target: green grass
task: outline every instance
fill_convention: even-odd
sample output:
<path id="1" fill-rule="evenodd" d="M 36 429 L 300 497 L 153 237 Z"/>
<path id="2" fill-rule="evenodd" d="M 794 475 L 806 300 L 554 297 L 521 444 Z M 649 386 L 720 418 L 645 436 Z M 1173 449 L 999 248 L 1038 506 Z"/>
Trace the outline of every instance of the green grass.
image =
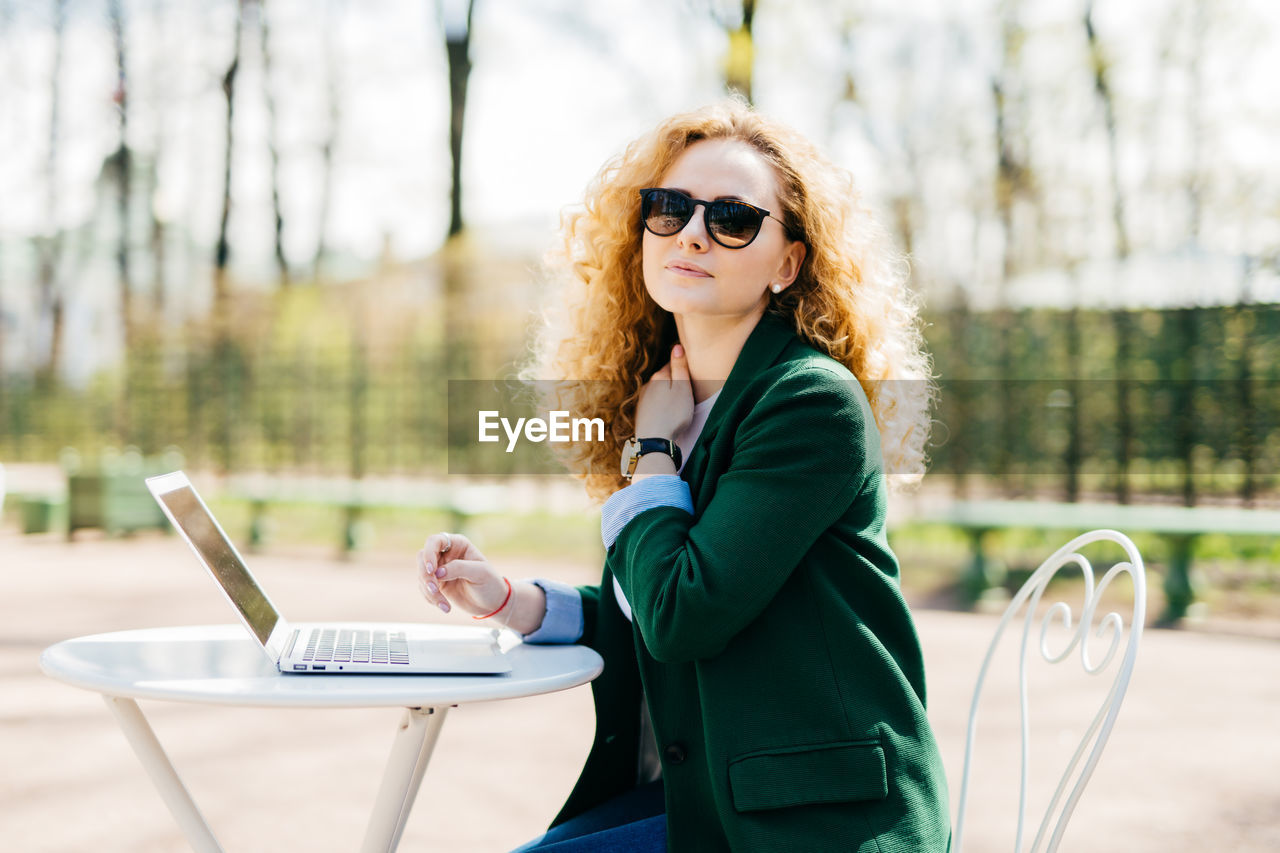
<path id="1" fill-rule="evenodd" d="M 517 557 L 594 564 L 603 562 L 603 550 L 599 538 L 599 519 L 597 514 L 563 515 L 534 513 L 480 515 L 470 519 L 464 530 L 489 557 Z M 415 554 L 430 533 L 456 528 L 448 513 L 413 509 L 380 509 L 366 511 L 361 515 L 362 548 L 381 553 Z M 307 504 L 272 503 L 266 514 L 268 537 L 266 548 L 329 545 L 337 549 L 342 545 L 346 520 L 344 510 Z M 245 500 L 221 499 L 209 501 L 211 508 L 236 543 L 248 542 L 251 505 Z"/>

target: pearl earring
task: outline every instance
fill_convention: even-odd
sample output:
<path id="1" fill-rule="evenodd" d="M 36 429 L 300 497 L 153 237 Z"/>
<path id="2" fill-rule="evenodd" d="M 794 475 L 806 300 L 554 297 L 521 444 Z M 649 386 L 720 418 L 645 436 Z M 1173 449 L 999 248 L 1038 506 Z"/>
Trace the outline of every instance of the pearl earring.
<path id="1" fill-rule="evenodd" d="M 774 283 L 771 287 L 772 292 L 776 294 L 781 292 L 782 287 L 779 283 Z"/>

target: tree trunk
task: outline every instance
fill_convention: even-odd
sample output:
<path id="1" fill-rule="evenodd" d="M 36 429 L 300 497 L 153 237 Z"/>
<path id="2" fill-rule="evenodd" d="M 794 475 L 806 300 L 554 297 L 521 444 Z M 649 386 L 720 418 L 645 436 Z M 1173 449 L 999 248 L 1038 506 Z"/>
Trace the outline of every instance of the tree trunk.
<path id="1" fill-rule="evenodd" d="M 58 172 L 61 95 L 61 77 L 65 44 L 66 0 L 54 0 L 54 27 L 55 49 L 50 78 L 50 111 L 45 169 L 46 191 L 46 220 L 49 230 L 48 236 L 38 241 L 37 281 L 40 318 L 48 318 L 49 338 L 47 353 L 37 364 L 37 379 L 44 384 L 55 380 L 61 368 L 64 325 L 64 299 L 58 279 L 58 268 L 62 253 L 63 234 L 59 218 Z"/>
<path id="2" fill-rule="evenodd" d="M 474 7 L 474 0 L 467 0 L 465 27 L 453 27 L 447 21 L 445 27 L 446 52 L 449 70 L 450 104 L 451 108 L 450 123 L 451 184 L 449 238 L 453 237 L 463 232 L 464 224 L 462 210 L 462 161 L 466 99 L 472 65 L 469 56 L 469 47 Z"/>
<path id="3" fill-rule="evenodd" d="M 725 85 L 728 92 L 741 94 L 750 104 L 753 100 L 753 83 L 754 49 L 753 29 L 756 0 L 742 0 L 742 12 L 740 25 L 729 33 L 729 46 L 725 66 Z"/>
<path id="4" fill-rule="evenodd" d="M 270 45 L 270 32 L 266 0 L 259 0 L 257 7 L 257 25 L 262 66 L 264 98 L 267 112 L 267 134 L 270 163 L 270 178 L 274 225 L 274 249 L 279 285 L 286 289 L 290 283 L 289 268 L 283 245 L 283 235 L 284 223 L 280 198 L 279 168 L 280 164 L 277 111 L 272 80 L 272 57 Z"/>
<path id="5" fill-rule="evenodd" d="M 3 243 L 0 241 L 0 396 L 3 395 L 6 372 L 6 361 L 5 357 L 7 316 L 5 308 L 4 295 L 5 280 Z M 1 399 L 0 401 L 0 412 L 4 411 Z"/>
<path id="6" fill-rule="evenodd" d="M 1014 415 L 1015 399 L 1013 382 L 1014 360 L 1010 344 L 1014 319 L 1009 303 L 1008 290 L 1010 281 L 1018 271 L 1014 217 L 1015 204 L 1029 191 L 1029 171 L 1024 159 L 1016 153 L 1010 126 L 1010 89 L 1019 63 L 1023 34 L 1017 19 L 1018 5 L 1011 2 L 1006 9 L 1002 27 L 1001 70 L 992 83 L 997 163 L 995 203 L 1003 237 L 1002 262 L 995 319 L 996 324 L 998 411 L 1002 414 L 997 423 L 992 473 L 1004 493 L 1011 496 L 1019 491 L 1009 479 L 1013 441 L 1010 431 L 1016 423 Z"/>
<path id="7" fill-rule="evenodd" d="M 150 229 L 149 242 L 153 265 L 152 290 L 152 313 L 157 321 L 163 321 L 166 304 L 167 281 L 165 268 L 167 261 L 167 227 L 152 205 L 150 209 Z M 155 163 L 159 163 L 161 150 L 159 141 L 157 145 Z M 155 187 L 151 186 L 153 199 Z"/>
<path id="8" fill-rule="evenodd" d="M 124 13 L 121 0 L 109 0 L 108 8 L 115 49 L 117 79 L 113 99 L 117 109 L 117 146 L 110 158 L 117 187 L 117 242 L 115 255 L 125 356 L 127 358 L 134 340 L 134 331 L 130 274 L 130 216 L 132 157 L 127 138 L 128 122 L 128 85 L 124 20 Z"/>
<path id="9" fill-rule="evenodd" d="M 152 261 L 152 273 L 150 314 L 155 321 L 162 323 L 166 304 L 167 279 L 166 275 L 167 245 L 167 228 L 156 207 L 161 168 L 168 145 L 168 135 L 166 131 L 170 107 L 169 92 L 166 87 L 156 99 L 155 134 L 153 141 L 152 167 L 144 191 L 148 200 L 147 207 L 149 224 L 147 237 Z M 151 11 L 161 43 L 168 44 L 169 28 L 168 5 L 160 0 Z M 165 63 L 169 50 L 163 50 L 160 55 L 161 68 Z"/>
<path id="10" fill-rule="evenodd" d="M 1123 271 L 1130 253 L 1130 243 L 1124 215 L 1124 196 L 1118 172 L 1117 131 L 1114 103 L 1108 80 L 1109 65 L 1099 44 L 1092 16 L 1093 6 L 1090 1 L 1085 10 L 1084 23 L 1094 81 L 1094 91 L 1103 110 L 1108 145 L 1109 173 L 1112 191 L 1112 216 L 1115 235 L 1115 255 L 1118 271 Z M 1117 468 L 1116 499 L 1121 504 L 1130 503 L 1129 471 L 1132 459 L 1133 429 L 1128 375 L 1131 358 L 1130 338 L 1134 334 L 1128 310 L 1122 307 L 1112 313 L 1116 341 L 1115 362 L 1117 390 Z"/>
<path id="11" fill-rule="evenodd" d="M 451 172 L 450 221 L 446 240 L 441 254 L 444 307 L 443 317 L 453 318 L 444 323 L 443 334 L 444 347 L 443 358 L 446 379 L 461 379 L 469 377 L 471 372 L 471 357 L 475 347 L 472 323 L 459 319 L 468 317 L 467 300 L 472 296 L 470 271 L 471 249 L 464 237 L 462 170 L 462 161 L 467 89 L 472 68 L 469 53 L 475 0 L 467 0 L 464 21 L 455 21 L 442 17 L 449 72 L 450 100 L 450 140 Z"/>
<path id="12" fill-rule="evenodd" d="M 1236 332 L 1242 345 L 1238 362 L 1238 388 L 1239 418 L 1237 432 L 1240 455 L 1244 470 L 1240 490 L 1240 497 L 1244 506 L 1253 507 L 1257 496 L 1257 464 L 1260 439 L 1265 433 L 1257 413 L 1252 386 L 1253 380 L 1254 336 L 1256 334 L 1254 308 L 1249 305 L 1250 283 L 1253 274 L 1254 264 L 1253 259 L 1246 259 L 1241 272 L 1241 294 L 1239 302 L 1234 309 Z"/>
<path id="13" fill-rule="evenodd" d="M 326 2 L 323 25 L 324 53 L 324 65 L 326 77 L 326 95 L 328 103 L 328 125 L 321 149 L 322 167 L 320 199 L 317 210 L 317 239 L 312 268 L 313 279 L 318 283 L 322 276 L 322 269 L 327 249 L 326 234 L 331 202 L 333 166 L 333 156 L 340 120 L 339 95 L 337 80 L 337 62 L 333 41 L 332 2 Z"/>
<path id="14" fill-rule="evenodd" d="M 230 249 L 228 235 L 228 227 L 231 208 L 231 198 L 234 128 L 234 94 L 240 59 L 244 0 L 237 3 L 232 58 L 221 82 L 225 103 L 224 165 L 220 219 L 214 261 L 214 321 L 220 328 L 226 323 L 230 300 L 228 269 Z"/>
<path id="15" fill-rule="evenodd" d="M 1192 40 L 1193 46 L 1189 70 L 1190 78 L 1187 111 L 1191 143 L 1191 160 L 1188 170 L 1186 191 L 1188 202 L 1188 236 L 1193 247 L 1198 246 L 1202 220 L 1201 166 L 1203 153 L 1204 130 L 1201 111 L 1201 95 L 1203 83 L 1203 61 L 1205 36 L 1208 25 L 1204 0 L 1193 0 Z M 1196 362 L 1199 349 L 1199 307 L 1193 307 L 1185 311 L 1182 342 L 1186 359 L 1186 375 L 1182 377 L 1176 436 L 1177 452 L 1182 462 L 1183 476 L 1182 502 L 1186 506 L 1194 506 L 1197 500 L 1193 454 L 1198 430 L 1195 387 Z"/>
<path id="16" fill-rule="evenodd" d="M 1081 396 L 1083 385 L 1079 378 L 1081 358 L 1080 312 L 1078 302 L 1073 299 L 1066 316 L 1066 342 L 1068 369 L 1070 373 L 1068 381 L 1068 391 L 1070 395 L 1066 412 L 1067 422 L 1067 445 L 1064 452 L 1065 498 L 1067 502 L 1077 502 L 1080 496 L 1080 471 L 1082 460 L 1081 431 Z M 1072 269 L 1071 274 L 1073 281 L 1077 273 Z"/>
<path id="17" fill-rule="evenodd" d="M 108 11 L 115 49 L 117 79 L 113 97 L 117 112 L 117 147 L 108 159 L 117 186 L 116 199 L 117 241 L 115 255 L 121 328 L 123 342 L 122 361 L 123 384 L 120 396 L 116 403 L 115 427 L 118 436 L 125 441 L 131 433 L 130 407 L 133 395 L 130 363 L 136 341 L 130 269 L 132 154 L 128 144 L 128 88 L 124 12 L 121 0 L 109 0 Z"/>
<path id="18" fill-rule="evenodd" d="M 1191 162 L 1188 169 L 1186 190 L 1188 202 L 1188 234 L 1193 244 L 1197 244 L 1201 232 L 1203 208 L 1201 170 L 1205 129 L 1202 117 L 1202 102 L 1204 51 L 1206 31 L 1209 25 L 1204 0 L 1193 0 L 1193 12 L 1192 31 L 1193 46 L 1190 60 L 1187 111 L 1191 145 Z"/>
<path id="19" fill-rule="evenodd" d="M 0 241 L 0 423 L 3 423 L 3 416 L 5 409 L 3 397 L 5 388 L 4 382 L 6 374 L 6 335 L 7 321 L 4 298 L 5 277 L 4 272 L 3 243 Z M 13 24 L 13 10 L 8 2 L 0 2 L 0 32 L 8 33 Z"/>

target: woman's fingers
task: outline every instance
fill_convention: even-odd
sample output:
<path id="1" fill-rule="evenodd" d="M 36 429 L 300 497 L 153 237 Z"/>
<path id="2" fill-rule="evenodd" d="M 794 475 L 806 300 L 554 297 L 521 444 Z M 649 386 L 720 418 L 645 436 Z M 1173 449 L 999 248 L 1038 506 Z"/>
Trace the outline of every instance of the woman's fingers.
<path id="1" fill-rule="evenodd" d="M 425 556 L 426 562 L 433 572 L 442 562 L 447 561 L 450 556 L 460 556 L 470 544 L 461 534 L 442 532 L 427 537 L 421 552 Z"/>
<path id="2" fill-rule="evenodd" d="M 448 551 L 440 551 L 442 539 L 439 535 L 429 537 L 424 547 L 418 554 L 419 589 L 424 598 L 445 612 L 449 612 L 456 602 L 466 611 L 487 613 L 498 605 L 486 606 L 494 599 L 500 601 L 505 594 L 505 586 L 501 577 L 465 537 L 452 533 Z"/>
<path id="3" fill-rule="evenodd" d="M 438 607 L 444 612 L 449 612 L 451 608 L 449 601 L 434 583 L 427 581 L 420 581 L 420 590 L 424 598 L 431 603 Z"/>
<path id="4" fill-rule="evenodd" d="M 671 360 L 660 369 L 641 390 L 636 406 L 635 425 L 636 434 L 643 437 L 673 437 L 691 421 L 694 404 L 686 353 L 681 345 L 677 344 L 672 349 Z"/>
<path id="5" fill-rule="evenodd" d="M 435 571 L 428 569 L 427 551 L 424 549 L 418 553 L 419 571 L 419 589 L 424 598 L 429 602 L 447 613 L 452 608 L 436 580 Z"/>
<path id="6" fill-rule="evenodd" d="M 673 347 L 671 360 L 668 364 L 670 378 L 674 381 L 682 381 L 686 382 L 690 380 L 690 376 L 686 357 L 683 348 L 679 343 Z"/>
<path id="7" fill-rule="evenodd" d="M 466 536 L 458 533 L 441 532 L 428 537 L 420 553 L 420 565 L 425 571 L 436 572 L 447 562 L 464 556 L 471 559 L 483 559 L 483 557 Z"/>
<path id="8" fill-rule="evenodd" d="M 436 573 L 444 571 L 444 561 L 452 551 L 459 550 L 460 546 L 455 537 L 454 542 L 449 542 L 444 535 L 437 534 L 428 538 L 422 550 L 418 553 L 419 585 L 420 592 L 427 601 L 437 606 L 444 612 L 450 612 L 451 606 L 441 587 Z M 444 545 L 451 545 L 446 551 Z"/>
<path id="9" fill-rule="evenodd" d="M 450 561 L 447 565 L 440 566 L 436 573 L 436 578 L 442 583 L 465 582 L 472 584 L 480 585 L 500 579 L 486 560 L 455 559 Z"/>

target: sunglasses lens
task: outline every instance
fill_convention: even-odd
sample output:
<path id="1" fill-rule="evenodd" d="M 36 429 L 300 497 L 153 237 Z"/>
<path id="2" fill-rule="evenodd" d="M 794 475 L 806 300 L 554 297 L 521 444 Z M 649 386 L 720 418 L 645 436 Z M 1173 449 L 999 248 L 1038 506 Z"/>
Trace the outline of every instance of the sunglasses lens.
<path id="1" fill-rule="evenodd" d="M 760 231 L 765 214 L 751 205 L 733 200 L 702 202 L 675 190 L 663 189 L 645 190 L 642 197 L 641 213 L 646 229 L 658 236 L 671 236 L 683 230 L 694 215 L 698 204 L 704 204 L 706 225 L 714 242 L 729 248 L 741 248 L 752 242 Z"/>
<path id="2" fill-rule="evenodd" d="M 751 242 L 760 230 L 763 220 L 760 212 L 748 205 L 730 201 L 718 201 L 712 203 L 708 211 L 708 226 L 713 235 L 721 244 L 731 248 L 741 247 Z"/>
<path id="3" fill-rule="evenodd" d="M 657 236 L 667 236 L 677 233 L 685 227 L 692 215 L 694 207 L 689 198 L 679 194 L 662 190 L 654 190 L 645 194 L 642 214 L 647 228 Z"/>

